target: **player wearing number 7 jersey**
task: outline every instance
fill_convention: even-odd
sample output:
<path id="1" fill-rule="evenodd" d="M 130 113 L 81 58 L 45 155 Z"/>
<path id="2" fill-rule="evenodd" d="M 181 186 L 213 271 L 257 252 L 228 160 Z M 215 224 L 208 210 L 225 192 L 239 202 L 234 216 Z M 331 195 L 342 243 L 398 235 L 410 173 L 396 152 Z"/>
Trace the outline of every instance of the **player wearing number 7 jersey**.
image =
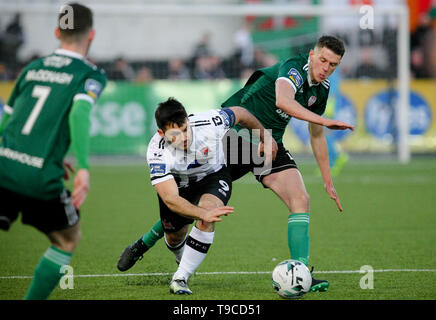
<path id="1" fill-rule="evenodd" d="M 55 35 L 60 41 L 60 47 L 52 54 L 32 62 L 23 68 L 5 108 L 5 114 L 0 125 L 0 205 L 0 228 L 7 230 L 21 211 L 22 222 L 33 226 L 48 236 L 51 243 L 35 270 L 31 285 L 26 295 L 26 299 L 46 299 L 57 284 L 61 275 L 60 268 L 68 263 L 80 237 L 79 216 L 79 209 L 86 197 L 89 189 L 88 157 L 91 108 L 105 87 L 106 75 L 94 65 L 85 60 L 90 45 L 95 35 L 92 11 L 88 8 L 78 4 L 71 4 L 62 8 L 58 18 L 58 27 Z M 77 159 L 78 169 L 74 182 L 74 190 L 72 196 L 64 186 L 62 179 L 65 173 L 64 158 L 71 144 Z M 62 22 L 67 14 L 73 14 L 68 19 L 73 22 L 73 28 L 63 26 Z"/>

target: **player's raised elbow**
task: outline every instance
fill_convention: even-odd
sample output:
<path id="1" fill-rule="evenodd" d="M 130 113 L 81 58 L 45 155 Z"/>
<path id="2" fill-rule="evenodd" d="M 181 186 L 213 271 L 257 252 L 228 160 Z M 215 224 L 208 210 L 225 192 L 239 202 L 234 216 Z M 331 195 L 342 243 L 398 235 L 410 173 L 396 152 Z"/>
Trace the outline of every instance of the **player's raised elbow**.
<path id="1" fill-rule="evenodd" d="M 284 99 L 278 97 L 277 99 L 276 97 L 276 103 L 275 103 L 277 108 L 282 109 L 284 109 L 286 106 L 286 101 L 284 101 Z"/>
<path id="2" fill-rule="evenodd" d="M 177 206 L 177 201 L 179 197 L 178 195 L 170 194 L 160 194 L 160 196 L 162 200 L 169 209 L 174 210 Z"/>
<path id="3" fill-rule="evenodd" d="M 275 85 L 276 106 L 281 109 L 284 110 L 288 108 L 292 103 L 294 101 L 295 91 L 294 87 L 290 84 L 290 82 L 284 79 L 280 78 L 278 78 Z"/>

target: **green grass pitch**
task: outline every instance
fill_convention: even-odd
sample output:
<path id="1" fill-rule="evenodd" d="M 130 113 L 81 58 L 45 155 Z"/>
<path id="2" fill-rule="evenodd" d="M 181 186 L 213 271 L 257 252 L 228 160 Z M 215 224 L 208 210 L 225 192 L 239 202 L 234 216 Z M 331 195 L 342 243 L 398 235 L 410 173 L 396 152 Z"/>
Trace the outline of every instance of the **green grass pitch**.
<path id="1" fill-rule="evenodd" d="M 270 273 L 278 262 L 289 257 L 287 242 L 287 209 L 271 191 L 264 189 L 249 176 L 234 184 L 232 198 L 229 204 L 235 207 L 235 212 L 216 225 L 215 238 L 207 257 L 190 281 L 193 296 L 176 296 L 169 294 L 169 281 L 177 266 L 173 257 L 161 239 L 126 275 L 116 269 L 118 257 L 127 244 L 140 237 L 158 218 L 158 205 L 154 190 L 150 184 L 146 165 L 111 166 L 94 164 L 91 171 L 91 192 L 81 212 L 82 239 L 71 262 L 74 272 L 74 289 L 56 288 L 49 299 L 77 299 L 208 300 L 212 299 L 243 300 L 282 300 L 272 289 Z M 315 277 L 330 280 L 329 292 L 305 294 L 304 300 L 333 299 L 369 300 L 376 299 L 436 299 L 436 159 L 415 159 L 408 165 L 368 161 L 351 161 L 334 181 L 344 209 L 342 214 L 324 190 L 321 179 L 315 175 L 315 163 L 305 163 L 297 159 L 311 198 L 310 236 L 311 240 L 310 264 L 315 266 Z M 49 244 L 44 236 L 32 228 L 16 221 L 8 232 L 0 231 L 0 300 L 21 299 L 28 288 L 34 268 Z M 364 264 L 373 267 L 373 289 L 362 289 L 360 285 L 363 274 L 358 272 Z"/>

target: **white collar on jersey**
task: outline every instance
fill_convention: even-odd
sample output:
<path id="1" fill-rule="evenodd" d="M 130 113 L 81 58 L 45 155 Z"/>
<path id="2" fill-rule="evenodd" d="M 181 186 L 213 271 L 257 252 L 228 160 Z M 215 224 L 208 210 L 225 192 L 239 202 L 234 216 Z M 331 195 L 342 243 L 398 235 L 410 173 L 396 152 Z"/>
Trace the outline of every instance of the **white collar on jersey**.
<path id="1" fill-rule="evenodd" d="M 76 52 L 70 50 L 58 48 L 53 52 L 56 54 L 67 56 L 83 60 L 85 58 L 82 55 Z"/>
<path id="2" fill-rule="evenodd" d="M 310 75 L 310 56 L 308 59 L 308 64 L 307 62 L 308 67 L 307 72 L 307 79 L 309 86 L 310 87 L 314 86 L 319 85 L 319 82 L 312 83 L 312 81 Z"/>

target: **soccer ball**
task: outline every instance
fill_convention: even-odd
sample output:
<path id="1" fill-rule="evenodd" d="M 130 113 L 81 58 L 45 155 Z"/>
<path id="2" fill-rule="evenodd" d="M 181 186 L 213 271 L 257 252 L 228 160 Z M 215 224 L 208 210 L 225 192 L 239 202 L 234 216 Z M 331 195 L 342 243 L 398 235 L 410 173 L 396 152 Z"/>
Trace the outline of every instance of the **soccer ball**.
<path id="1" fill-rule="evenodd" d="M 272 273 L 272 284 L 274 289 L 280 297 L 287 298 L 287 299 L 300 298 L 311 289 L 312 279 L 311 273 L 304 263 L 297 260 L 288 259 L 278 264 L 274 269 Z"/>

